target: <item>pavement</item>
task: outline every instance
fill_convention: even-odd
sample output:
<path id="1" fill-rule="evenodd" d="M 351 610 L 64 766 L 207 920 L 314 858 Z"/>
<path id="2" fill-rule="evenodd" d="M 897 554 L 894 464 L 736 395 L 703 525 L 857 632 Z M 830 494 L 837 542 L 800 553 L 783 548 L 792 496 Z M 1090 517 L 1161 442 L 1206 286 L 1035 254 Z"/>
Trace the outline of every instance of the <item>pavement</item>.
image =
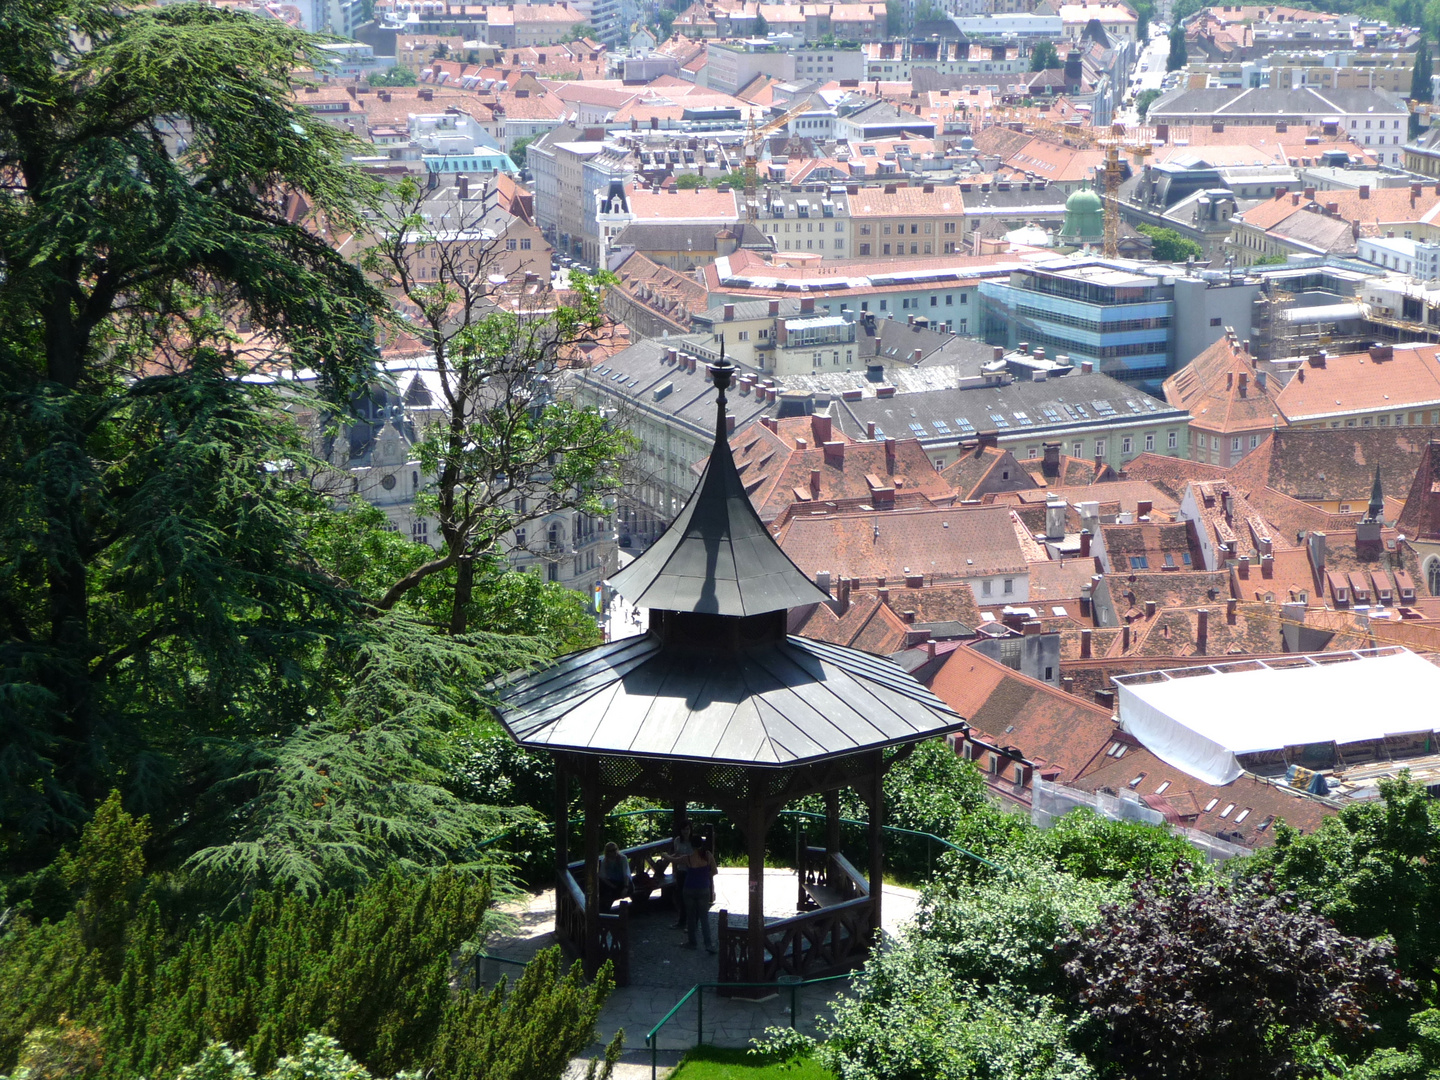
<path id="1" fill-rule="evenodd" d="M 651 1075 L 652 1056 L 645 1042 L 646 1035 L 698 983 L 716 981 L 719 961 L 701 948 L 693 951 L 680 948 L 685 933 L 674 928 L 676 914 L 662 907 L 658 899 L 631 916 L 631 985 L 614 990 L 597 1021 L 598 1040 L 591 1052 L 597 1055 L 620 1028 L 624 1030 L 624 1053 L 615 1080 L 641 1080 Z M 788 992 L 757 1002 L 718 997 L 713 990 L 702 991 L 704 1010 L 694 997 L 662 1028 L 657 1037 L 656 1076 L 664 1076 L 696 1042 L 742 1048 L 770 1026 L 789 1026 L 791 998 Z M 506 908 L 516 921 L 515 931 L 491 940 L 487 950 L 491 956 L 523 961 L 554 944 L 554 890 L 545 890 Z M 829 1001 L 850 988 L 849 978 L 797 990 L 796 1027 L 809 1034 L 817 1034 L 817 1019 L 830 1016 Z M 745 868 L 722 868 L 716 880 L 717 901 L 709 916 L 713 941 L 721 908 L 733 913 L 746 911 L 748 876 Z M 765 914 L 768 922 L 795 914 L 796 876 L 794 870 L 765 870 Z M 886 885 L 882 895 L 882 916 L 886 933 L 894 937 L 913 918 L 919 898 L 914 890 Z M 488 985 L 504 973 L 514 978 L 515 966 L 488 960 L 481 968 L 481 980 Z M 575 1060 L 568 1076 L 583 1077 L 589 1055 Z"/>

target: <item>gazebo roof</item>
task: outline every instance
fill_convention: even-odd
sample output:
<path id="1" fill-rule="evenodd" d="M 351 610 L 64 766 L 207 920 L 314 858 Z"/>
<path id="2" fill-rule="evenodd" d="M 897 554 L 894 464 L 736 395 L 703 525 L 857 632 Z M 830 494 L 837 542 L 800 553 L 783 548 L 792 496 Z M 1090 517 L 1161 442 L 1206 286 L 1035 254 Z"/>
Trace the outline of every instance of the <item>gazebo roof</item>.
<path id="1" fill-rule="evenodd" d="M 793 636 L 750 648 L 716 652 L 666 647 L 649 633 L 624 639 L 565 657 L 550 668 L 505 687 L 501 720 L 518 742 L 532 749 L 782 767 L 915 741 L 960 729 L 964 720 L 891 660 L 823 642 Z"/>
<path id="2" fill-rule="evenodd" d="M 608 580 L 615 591 L 639 608 L 741 616 L 784 610 L 828 601 L 830 596 L 811 581 L 778 546 L 754 510 L 735 467 L 725 427 L 721 386 L 721 419 L 706 469 L 692 496 L 673 523 L 646 552 Z M 731 368 L 727 365 L 723 376 L 727 386 Z"/>

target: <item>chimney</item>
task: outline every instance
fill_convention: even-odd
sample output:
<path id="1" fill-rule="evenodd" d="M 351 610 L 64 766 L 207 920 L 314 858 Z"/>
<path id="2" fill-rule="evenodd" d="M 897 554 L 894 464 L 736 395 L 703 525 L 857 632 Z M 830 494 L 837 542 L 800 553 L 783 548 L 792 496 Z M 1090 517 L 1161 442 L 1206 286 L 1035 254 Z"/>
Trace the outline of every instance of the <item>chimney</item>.
<path id="1" fill-rule="evenodd" d="M 892 474 L 894 473 L 896 462 L 896 443 L 894 438 L 887 437 L 884 441 L 887 473 Z"/>
<path id="2" fill-rule="evenodd" d="M 823 444 L 825 463 L 836 468 L 843 468 L 845 452 L 845 443 L 841 441 L 830 441 Z"/>
<path id="3" fill-rule="evenodd" d="M 914 624 L 916 617 L 916 612 L 912 609 L 907 609 L 902 612 L 902 619 L 907 624 Z"/>
<path id="4" fill-rule="evenodd" d="M 1238 577 L 1243 580 L 1248 580 L 1250 567 L 1250 559 L 1248 555 L 1240 555 L 1238 562 Z"/>
<path id="5" fill-rule="evenodd" d="M 1260 563 L 1262 578 L 1269 579 L 1273 577 L 1274 555 L 1269 553 L 1261 554 Z"/>
<path id="6" fill-rule="evenodd" d="M 1080 616 L 1088 619 L 1091 615 L 1091 610 L 1092 598 L 1091 600 L 1092 589 L 1090 585 L 1086 584 L 1081 586 L 1080 595 Z"/>
<path id="7" fill-rule="evenodd" d="M 768 302 L 768 314 L 772 316 L 778 315 L 780 304 L 778 300 L 773 299 Z"/>
<path id="8" fill-rule="evenodd" d="M 1156 612 L 1156 602 L 1153 600 L 1147 600 L 1145 603 L 1145 617 L 1148 619 L 1154 619 Z"/>
<path id="9" fill-rule="evenodd" d="M 733 321 L 735 310 L 734 304 L 725 304 L 723 307 L 723 321 Z"/>
<path id="10" fill-rule="evenodd" d="M 1325 572 L 1327 537 L 1325 533 L 1320 531 L 1312 531 L 1306 536 L 1306 541 L 1311 563 L 1316 575 L 1322 578 Z"/>
<path id="11" fill-rule="evenodd" d="M 1080 632 L 1080 659 L 1087 659 L 1091 658 L 1092 652 L 1092 630 L 1089 628 L 1082 628 Z"/>
<path id="12" fill-rule="evenodd" d="M 1197 611 L 1197 630 L 1196 634 L 1197 650 L 1197 655 L 1205 655 L 1208 647 L 1208 626 L 1209 610 L 1202 608 Z"/>
<path id="13" fill-rule="evenodd" d="M 815 468 L 810 471 L 810 490 L 812 499 L 819 500 L 821 489 L 821 469 Z"/>
<path id="14" fill-rule="evenodd" d="M 1158 123 L 1155 128 L 1155 139 L 1163 144 L 1168 143 L 1168 138 L 1169 132 L 1168 127 L 1168 123 Z"/>
<path id="15" fill-rule="evenodd" d="M 1094 691 L 1095 700 L 1097 704 L 1105 708 L 1113 709 L 1115 694 L 1114 690 L 1109 688 L 1101 688 Z"/>
<path id="16" fill-rule="evenodd" d="M 1154 503 L 1150 500 L 1138 500 L 1137 503 L 1136 513 L 1137 519 L 1147 517 L 1152 513 Z"/>
<path id="17" fill-rule="evenodd" d="M 1005 351 L 1003 346 L 993 346 L 992 359 L 994 361 L 1003 361 Z"/>
<path id="18" fill-rule="evenodd" d="M 1235 625 L 1237 613 L 1237 599 L 1233 598 L 1229 598 L 1226 602 L 1226 621 L 1228 625 Z"/>
<path id="19" fill-rule="evenodd" d="M 1043 445 L 1043 455 L 1042 474 L 1047 478 L 1051 479 L 1058 478 L 1060 473 L 1060 442 L 1048 442 Z"/>
<path id="20" fill-rule="evenodd" d="M 828 592 L 831 586 L 831 573 L 827 570 L 817 571 L 815 577 L 815 583 L 819 588 Z"/>
<path id="21" fill-rule="evenodd" d="M 1303 196 L 1307 202 L 1311 202 L 1315 200 L 1316 189 L 1313 187 L 1306 187 L 1303 191 Z"/>
<path id="22" fill-rule="evenodd" d="M 1040 620 L 1037 619 L 1025 620 L 1022 629 L 1023 636 L 1034 636 L 1038 635 L 1042 632 L 1043 626 Z"/>
<path id="23" fill-rule="evenodd" d="M 461 200 L 467 200 L 469 197 L 469 180 L 468 175 L 461 174 L 456 177 L 457 197 Z"/>
<path id="24" fill-rule="evenodd" d="M 882 586 L 877 589 L 877 598 L 880 603 L 888 606 L 889 602 L 889 591 L 888 587 Z"/>
<path id="25" fill-rule="evenodd" d="M 851 582 L 849 578 L 841 577 L 838 582 L 837 595 L 837 614 L 843 616 L 848 611 L 851 589 Z"/>
<path id="26" fill-rule="evenodd" d="M 918 589 L 924 587 L 924 577 L 923 573 L 911 573 L 906 567 L 905 579 L 905 588 Z"/>
<path id="27" fill-rule="evenodd" d="M 1131 628 L 1128 622 L 1122 628 L 1122 653 L 1129 651 L 1131 646 Z"/>
<path id="28" fill-rule="evenodd" d="M 1309 356 L 1308 361 L 1309 365 L 1313 368 L 1321 369 L 1326 367 L 1327 359 L 1327 351 L 1322 349 L 1316 353 Z"/>
<path id="29" fill-rule="evenodd" d="M 1370 189 L 1369 185 L 1359 185 L 1359 198 L 1363 200 L 1368 200 L 1370 196 Z"/>
<path id="30" fill-rule="evenodd" d="M 1066 694 L 1074 694 L 1074 680 L 1073 676 L 1063 676 L 1061 682 L 1062 688 Z"/>
<path id="31" fill-rule="evenodd" d="M 1082 374 L 1086 374 L 1093 373 L 1094 368 L 1093 361 L 1085 360 L 1080 363 L 1080 370 Z"/>
<path id="32" fill-rule="evenodd" d="M 1082 529 L 1079 535 L 1080 551 L 1080 557 L 1090 557 L 1092 537 L 1089 529 Z"/>
<path id="33" fill-rule="evenodd" d="M 1066 502 L 1061 498 L 1053 495 L 1047 498 L 1045 524 L 1045 539 L 1050 540 L 1063 540 L 1066 514 Z"/>
<path id="34" fill-rule="evenodd" d="M 866 435 L 867 441 L 874 441 L 875 437 L 875 422 L 871 421 L 866 421 Z"/>
<path id="35" fill-rule="evenodd" d="M 800 304 L 800 312 L 803 314 L 813 313 L 815 309 L 815 301 L 813 297 L 801 297 Z"/>

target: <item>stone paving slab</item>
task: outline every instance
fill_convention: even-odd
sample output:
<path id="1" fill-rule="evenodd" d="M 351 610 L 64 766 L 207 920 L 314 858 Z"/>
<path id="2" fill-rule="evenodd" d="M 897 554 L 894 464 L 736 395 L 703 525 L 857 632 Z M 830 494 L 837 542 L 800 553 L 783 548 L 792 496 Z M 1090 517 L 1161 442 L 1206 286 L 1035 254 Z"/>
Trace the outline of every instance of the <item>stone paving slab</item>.
<path id="1" fill-rule="evenodd" d="M 635 910 L 631 919 L 631 986 L 615 988 L 597 1023 L 597 1052 L 623 1027 L 625 1052 L 615 1080 L 639 1080 L 650 1075 L 650 1054 L 645 1045 L 645 1036 L 694 985 L 718 979 L 718 959 L 701 948 L 692 951 L 681 948 L 685 932 L 674 927 L 678 915 L 657 898 Z M 788 1026 L 791 1018 L 788 991 L 759 1002 L 722 998 L 709 989 L 704 992 L 703 1041 L 712 1045 L 742 1047 L 770 1026 Z M 518 922 L 514 932 L 492 940 L 487 951 L 493 956 L 525 961 L 554 944 L 554 890 L 546 890 L 505 908 Z M 658 1038 L 660 1075 L 698 1042 L 700 1009 L 692 998 L 662 1030 Z M 717 934 L 719 909 L 727 909 L 734 916 L 748 907 L 746 868 L 722 868 L 716 880 L 717 903 L 709 914 L 712 942 Z M 798 990 L 797 1027 L 815 1035 L 817 1015 L 829 1015 L 828 1002 L 851 985 L 849 978 Z M 768 921 L 795 915 L 796 877 L 794 870 L 765 870 L 765 914 Z M 888 885 L 883 891 L 882 912 L 885 931 L 893 937 L 913 916 L 919 899 L 916 891 Z M 480 978 L 487 983 L 518 970 L 511 965 L 490 961 L 483 965 Z M 574 1078 L 584 1078 L 584 1067 L 578 1058 Z"/>

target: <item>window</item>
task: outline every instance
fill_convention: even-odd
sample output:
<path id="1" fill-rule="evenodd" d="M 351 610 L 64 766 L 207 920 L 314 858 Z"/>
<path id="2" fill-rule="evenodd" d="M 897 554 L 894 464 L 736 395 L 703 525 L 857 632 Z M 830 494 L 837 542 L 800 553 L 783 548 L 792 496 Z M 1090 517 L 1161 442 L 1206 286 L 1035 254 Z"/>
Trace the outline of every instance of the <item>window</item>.
<path id="1" fill-rule="evenodd" d="M 1095 439 L 1095 458 L 1104 458 L 1107 454 L 1107 449 L 1106 440 L 1102 439 Z"/>
<path id="2" fill-rule="evenodd" d="M 953 294 L 945 294 L 945 306 L 953 306 Z"/>
<path id="3" fill-rule="evenodd" d="M 1129 556 L 1130 569 L 1148 569 L 1148 556 Z"/>
<path id="4" fill-rule="evenodd" d="M 1072 444 L 1072 456 L 1078 458 L 1083 456 L 1083 444 L 1077 441 Z"/>
<path id="5" fill-rule="evenodd" d="M 860 225 L 860 235 L 865 236 L 871 236 L 871 226 L 867 224 Z"/>
<path id="6" fill-rule="evenodd" d="M 960 299 L 960 303 L 963 305 L 968 304 L 968 293 L 962 293 Z"/>
<path id="7" fill-rule="evenodd" d="M 930 307 L 936 307 L 938 304 L 938 296 L 932 294 L 929 299 L 930 299 Z"/>
<path id="8" fill-rule="evenodd" d="M 1007 595 L 1013 594 L 1014 579 L 1008 578 L 1003 580 L 1003 593 Z"/>
<path id="9" fill-rule="evenodd" d="M 1167 433 L 1167 445 L 1169 449 L 1175 449 L 1177 446 L 1177 432 L 1172 430 Z"/>
<path id="10" fill-rule="evenodd" d="M 552 562 L 547 565 L 547 580 L 551 582 L 558 582 L 558 563 Z"/>
<path id="11" fill-rule="evenodd" d="M 1202 812 L 1209 812 L 1218 804 L 1219 800 L 1218 798 L 1212 798 L 1205 806 Z"/>
<path id="12" fill-rule="evenodd" d="M 910 245 L 910 254 L 917 254 L 917 243 L 913 242 Z M 903 254 L 903 247 L 901 252 Z"/>
<path id="13" fill-rule="evenodd" d="M 1226 805 L 1225 809 L 1220 814 L 1221 818 L 1225 818 L 1235 809 L 1235 804 L 1231 803 Z"/>
<path id="14" fill-rule="evenodd" d="M 1127 455 L 1132 453 L 1133 449 L 1133 438 L 1126 436 L 1122 438 L 1122 454 Z"/>
<path id="15" fill-rule="evenodd" d="M 1155 437 L 1153 431 L 1145 434 L 1145 450 L 1148 452 L 1154 450 L 1155 444 Z"/>
<path id="16" fill-rule="evenodd" d="M 887 309 L 888 300 L 882 298 L 879 302 L 879 310 L 882 311 L 888 310 Z M 888 246 L 887 248 L 887 254 L 888 252 Z"/>
<path id="17" fill-rule="evenodd" d="M 887 243 L 883 245 L 883 255 L 891 255 L 891 244 Z"/>
<path id="18" fill-rule="evenodd" d="M 1251 434 L 1249 437 L 1249 449 L 1257 449 L 1259 438 L 1258 434 Z"/>
<path id="19" fill-rule="evenodd" d="M 992 596 L 992 583 L 989 579 L 982 581 L 982 596 Z"/>
<path id="20" fill-rule="evenodd" d="M 532 242 L 530 238 L 521 238 L 520 243 L 520 250 L 532 250 Z"/>
<path id="21" fill-rule="evenodd" d="M 424 519 L 420 519 L 412 522 L 411 530 L 412 536 L 412 541 L 420 543 L 428 543 L 428 522 Z"/>
<path id="22" fill-rule="evenodd" d="M 1222 319 L 1219 317 L 1211 317 L 1209 325 L 1213 327 L 1217 327 L 1222 325 Z"/>
<path id="23" fill-rule="evenodd" d="M 522 527 L 515 529 L 514 534 L 516 547 L 521 548 L 525 548 L 527 541 L 527 530 Z"/>
<path id="24" fill-rule="evenodd" d="M 910 235 L 918 235 L 918 225 L 913 223 L 910 226 Z"/>
<path id="25" fill-rule="evenodd" d="M 837 250 L 843 250 L 844 244 L 843 239 L 835 239 L 834 244 L 834 248 Z"/>
<path id="26" fill-rule="evenodd" d="M 882 231 L 883 235 L 891 235 L 891 227 L 888 223 L 882 226 Z"/>
<path id="27" fill-rule="evenodd" d="M 945 222 L 943 230 L 945 234 L 954 234 L 956 231 L 956 223 L 952 221 L 948 222 Z"/>
<path id="28" fill-rule="evenodd" d="M 1232 453 L 1239 453 L 1242 448 L 1242 437 L 1232 437 L 1231 442 L 1231 449 Z"/>
<path id="29" fill-rule="evenodd" d="M 871 245 L 868 243 L 861 243 L 859 246 L 859 254 L 862 256 L 869 256 L 871 253 Z M 837 247 L 840 242 L 837 240 Z"/>
<path id="30" fill-rule="evenodd" d="M 517 239 L 506 239 L 506 247 L 507 251 L 517 251 Z"/>

